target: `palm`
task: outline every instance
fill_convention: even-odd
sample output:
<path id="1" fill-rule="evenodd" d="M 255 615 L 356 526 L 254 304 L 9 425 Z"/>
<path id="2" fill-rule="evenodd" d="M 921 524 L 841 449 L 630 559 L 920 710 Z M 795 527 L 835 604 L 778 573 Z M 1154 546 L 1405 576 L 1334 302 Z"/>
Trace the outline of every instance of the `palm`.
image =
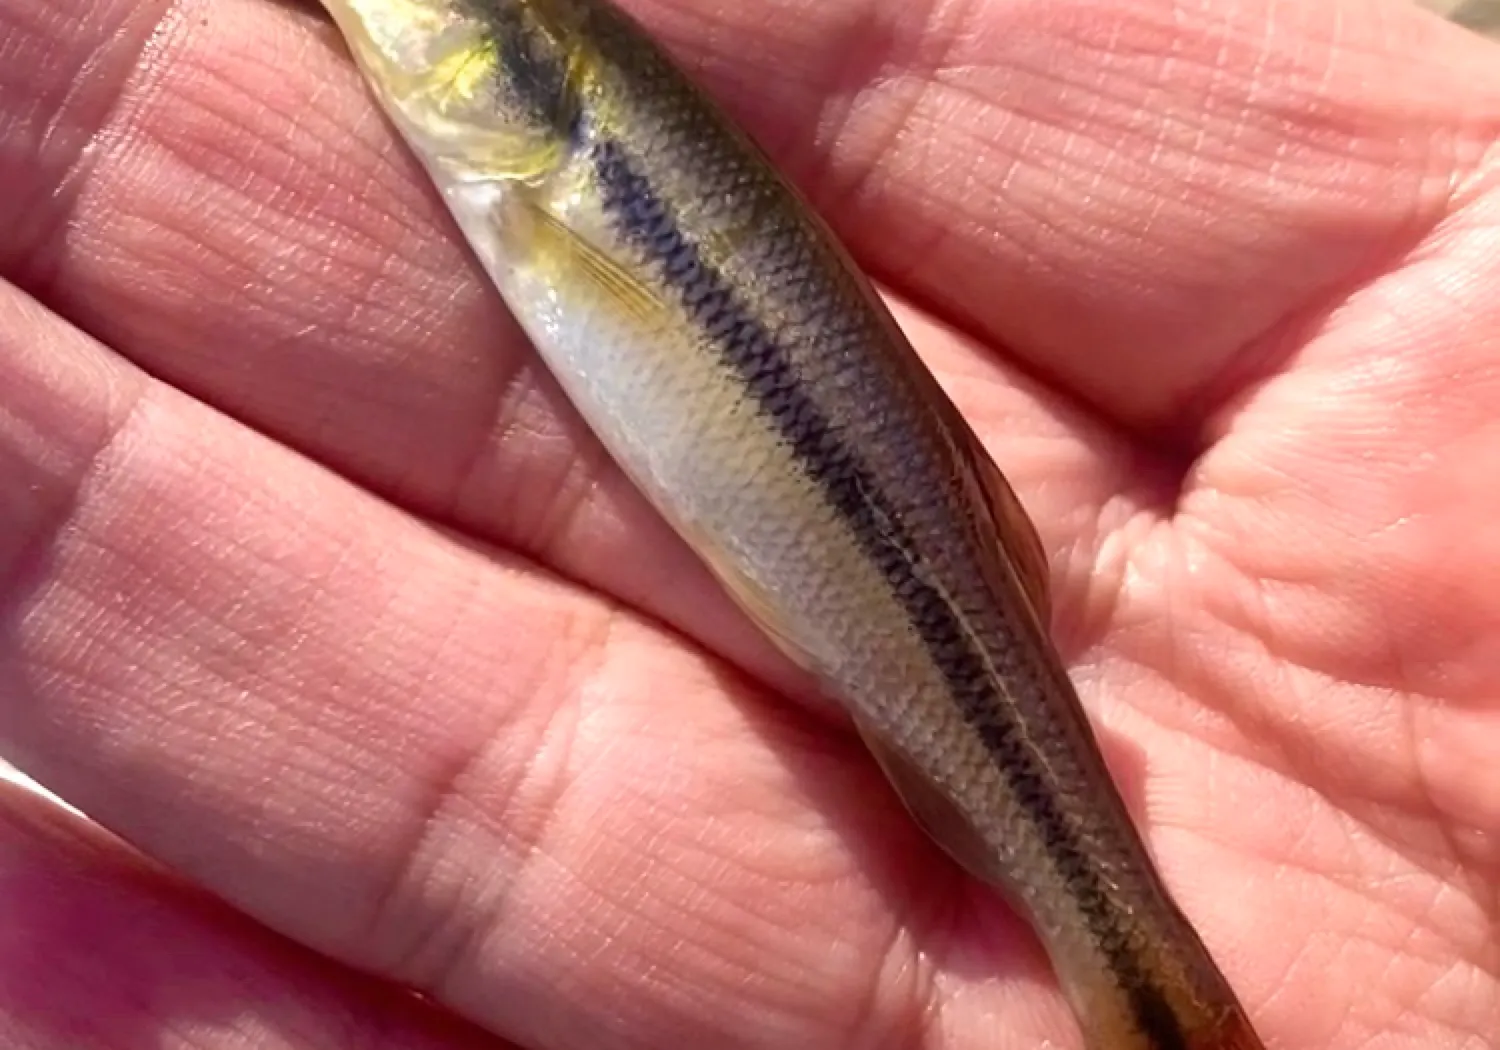
<path id="1" fill-rule="evenodd" d="M 190 898 L 108 845 L 94 851 L 10 819 L 0 875 L 29 906 L 2 927 L 27 950 L 27 973 L 0 968 L 0 1020 L 42 1046 L 74 1046 L 76 1013 L 180 1027 L 230 1010 L 269 1042 L 349 1038 L 400 1046 L 481 1046 L 483 1027 L 529 1047 L 668 1045 L 1027 1046 L 1075 1038 L 1037 950 L 1014 918 L 921 840 L 847 733 L 791 699 L 804 685 L 770 655 L 597 450 L 487 293 L 331 41 L 307 14 L 253 0 L 224 5 L 0 1 L 0 118 L 10 149 L 0 161 L 0 259 L 18 288 L 0 295 L 0 480 L 14 525 L 0 539 L 6 620 L 0 734 L 19 761 L 104 823 L 288 938 L 274 939 Z M 804 182 L 872 269 L 912 303 L 902 320 L 1021 491 L 1052 552 L 1059 638 L 1166 877 L 1276 1047 L 1465 1046 L 1500 1023 L 1496 919 L 1500 657 L 1492 476 L 1500 467 L 1492 150 L 1500 88 L 1487 47 L 1400 5 L 1185 11 L 1172 5 L 934 4 L 927 23 L 895 5 L 764 0 L 758 7 L 641 0 L 636 7 Z M 356 971 L 416 985 L 440 1005 L 395 1000 Z M 85 945 L 61 927 L 112 884 Z"/>

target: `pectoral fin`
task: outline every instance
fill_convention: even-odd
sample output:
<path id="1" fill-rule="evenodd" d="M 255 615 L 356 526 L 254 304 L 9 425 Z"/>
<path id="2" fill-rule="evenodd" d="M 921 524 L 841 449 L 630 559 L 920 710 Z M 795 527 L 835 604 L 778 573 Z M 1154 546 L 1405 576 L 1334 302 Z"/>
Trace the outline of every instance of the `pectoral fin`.
<path id="1" fill-rule="evenodd" d="M 672 308 L 652 289 L 602 249 L 582 237 L 549 211 L 522 196 L 511 205 L 518 210 L 506 217 L 521 221 L 509 223 L 511 235 L 528 239 L 530 255 L 557 281 L 585 279 L 600 295 L 643 327 L 669 327 L 673 322 Z M 800 667 L 820 677 L 823 673 L 816 660 L 796 639 L 771 593 L 743 572 L 715 537 L 692 520 L 672 513 L 671 507 L 658 504 L 658 510 L 696 553 L 731 598 L 781 652 Z"/>
<path id="2" fill-rule="evenodd" d="M 530 238 L 529 253 L 549 268 L 550 275 L 557 281 L 584 279 L 601 296 L 640 324 L 651 328 L 666 327 L 672 323 L 671 308 L 652 288 L 604 250 L 584 238 L 544 207 L 524 195 L 517 195 L 513 204 L 521 223 L 512 225 L 510 236 Z"/>

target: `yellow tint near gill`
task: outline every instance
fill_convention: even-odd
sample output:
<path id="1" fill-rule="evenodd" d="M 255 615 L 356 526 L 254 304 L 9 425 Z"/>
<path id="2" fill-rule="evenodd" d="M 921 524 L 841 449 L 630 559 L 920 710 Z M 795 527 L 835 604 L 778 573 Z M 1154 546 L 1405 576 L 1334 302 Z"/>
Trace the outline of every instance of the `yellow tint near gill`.
<path id="1" fill-rule="evenodd" d="M 430 54 L 431 65 L 416 80 L 407 113 L 419 125 L 425 125 L 434 138 L 447 142 L 447 158 L 464 166 L 468 177 L 533 182 L 556 171 L 569 147 L 567 130 L 577 112 L 579 83 L 582 72 L 580 55 L 565 51 L 565 74 L 544 117 L 527 113 L 512 94 L 509 79 L 515 72 L 504 67 L 499 42 L 476 25 L 473 32 L 455 38 L 447 51 Z"/>
<path id="2" fill-rule="evenodd" d="M 468 178 L 531 182 L 556 172 L 569 145 L 564 130 L 576 105 L 570 84 L 559 94 L 554 115 L 540 124 L 526 118 L 520 111 L 507 105 L 498 47 L 491 40 L 473 38 L 436 59 L 430 69 L 415 81 L 406 109 L 409 119 L 443 145 L 443 154 L 450 163 L 460 165 Z"/>
<path id="3" fill-rule="evenodd" d="M 379 85 L 380 92 L 396 99 L 407 95 L 417 86 L 423 73 L 423 62 L 413 62 L 414 57 L 423 53 L 422 44 L 438 36 L 453 19 L 446 5 L 435 5 L 425 0 L 321 0 L 323 6 L 338 26 L 360 64 L 372 74 L 372 83 Z"/>
<path id="4" fill-rule="evenodd" d="M 479 100 L 484 87 L 493 84 L 497 73 L 497 50 L 493 42 L 478 38 L 474 38 L 437 60 L 422 78 L 419 88 L 440 115 L 451 116 L 464 114 Z"/>

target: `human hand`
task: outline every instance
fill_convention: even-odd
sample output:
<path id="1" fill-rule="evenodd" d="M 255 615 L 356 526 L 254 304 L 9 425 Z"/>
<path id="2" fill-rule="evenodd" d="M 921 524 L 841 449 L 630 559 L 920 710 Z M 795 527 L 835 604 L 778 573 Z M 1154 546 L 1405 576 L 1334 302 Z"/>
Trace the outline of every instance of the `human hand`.
<path id="1" fill-rule="evenodd" d="M 12 794 L 0 832 L 0 1031 L 31 1049 L 156 1046 L 521 1047 L 1078 1045 L 1041 953 L 1016 917 L 921 838 L 845 726 L 824 716 L 604 457 L 520 338 L 319 19 L 269 0 L 0 0 L 0 387 L 1 750 L 175 875 Z M 1058 639 L 1167 880 L 1273 1048 L 1464 1047 L 1500 1029 L 1500 594 L 1499 253 L 1500 76 L 1493 49 L 1405 3 L 865 2 L 641 0 L 631 5 L 797 177 L 895 299 L 903 323 L 1022 494 L 1051 553 Z"/>

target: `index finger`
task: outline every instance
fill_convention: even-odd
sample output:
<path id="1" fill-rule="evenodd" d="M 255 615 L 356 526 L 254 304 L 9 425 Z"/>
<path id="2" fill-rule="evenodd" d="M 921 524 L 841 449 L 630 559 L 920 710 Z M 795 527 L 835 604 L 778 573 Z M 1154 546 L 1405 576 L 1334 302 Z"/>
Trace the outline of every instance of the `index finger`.
<path id="1" fill-rule="evenodd" d="M 755 7 L 723 5 L 706 17 L 692 0 L 642 0 L 639 6 L 741 118 L 769 143 L 877 275 L 1118 421 L 1143 429 L 1174 425 L 1279 360 L 1287 320 L 1338 301 L 1348 287 L 1388 264 L 1446 214 L 1454 190 L 1486 158 L 1500 111 L 1500 77 L 1491 47 L 1404 0 L 1340 0 L 1316 4 L 1077 0 L 997 0 L 968 4 L 770 0 Z M 746 34 L 759 31 L 767 46 L 743 47 Z"/>
<path id="2" fill-rule="evenodd" d="M 1284 319 L 1317 306 L 1360 266 L 1374 265 L 1447 208 L 1455 173 L 1478 163 L 1499 95 L 1488 48 L 1401 0 L 1349 0 L 1323 5 L 988 0 L 981 3 L 773 0 L 748 5 L 625 0 L 797 177 L 871 268 L 1108 415 L 1145 428 L 1171 421 L 1281 352 Z M 0 268 L 140 365 L 418 512 L 539 553 L 560 568 L 731 649 L 736 620 L 702 615 L 713 589 L 602 457 L 532 359 L 326 32 L 267 3 L 0 0 L 10 60 L 0 73 L 0 132 L 12 146 L 0 158 Z M 1010 433 L 1056 432 L 1053 400 L 1014 391 L 1004 376 L 981 400 Z M 927 331 L 916 341 L 930 362 L 978 386 L 971 342 Z M 1062 502 L 1086 508 L 1109 494 L 1094 491 Z"/>
<path id="3" fill-rule="evenodd" d="M 1441 215 L 1456 177 L 1478 162 L 1500 99 L 1500 81 L 1487 46 L 1404 0 L 1346 0 L 1318 5 L 1171 3 L 1161 0 L 988 0 L 973 4 L 871 0 L 762 0 L 755 4 L 624 0 L 791 171 L 877 275 L 1097 403 L 1110 415 L 1149 422 L 1219 375 L 1234 356 L 1297 306 L 1317 301 Z M 185 36 L 209 16 L 192 4 L 87 5 L 66 37 L 25 29 L 71 17 L 32 0 L 5 0 L 0 15 L 51 46 L 23 48 L 11 92 L 0 96 L 0 121 L 32 125 L 42 148 L 0 178 L 29 192 L 8 194 L 23 254 L 60 221 L 69 195 L 55 193 L 114 104 L 142 41 Z M 348 122 L 347 85 L 318 90 L 319 107 Z M 320 62 L 287 44 L 271 61 Z M 307 90 L 304 74 L 289 69 L 288 85 Z M 152 29 L 169 10 L 172 33 Z M 267 102 L 288 106 L 290 91 Z"/>

